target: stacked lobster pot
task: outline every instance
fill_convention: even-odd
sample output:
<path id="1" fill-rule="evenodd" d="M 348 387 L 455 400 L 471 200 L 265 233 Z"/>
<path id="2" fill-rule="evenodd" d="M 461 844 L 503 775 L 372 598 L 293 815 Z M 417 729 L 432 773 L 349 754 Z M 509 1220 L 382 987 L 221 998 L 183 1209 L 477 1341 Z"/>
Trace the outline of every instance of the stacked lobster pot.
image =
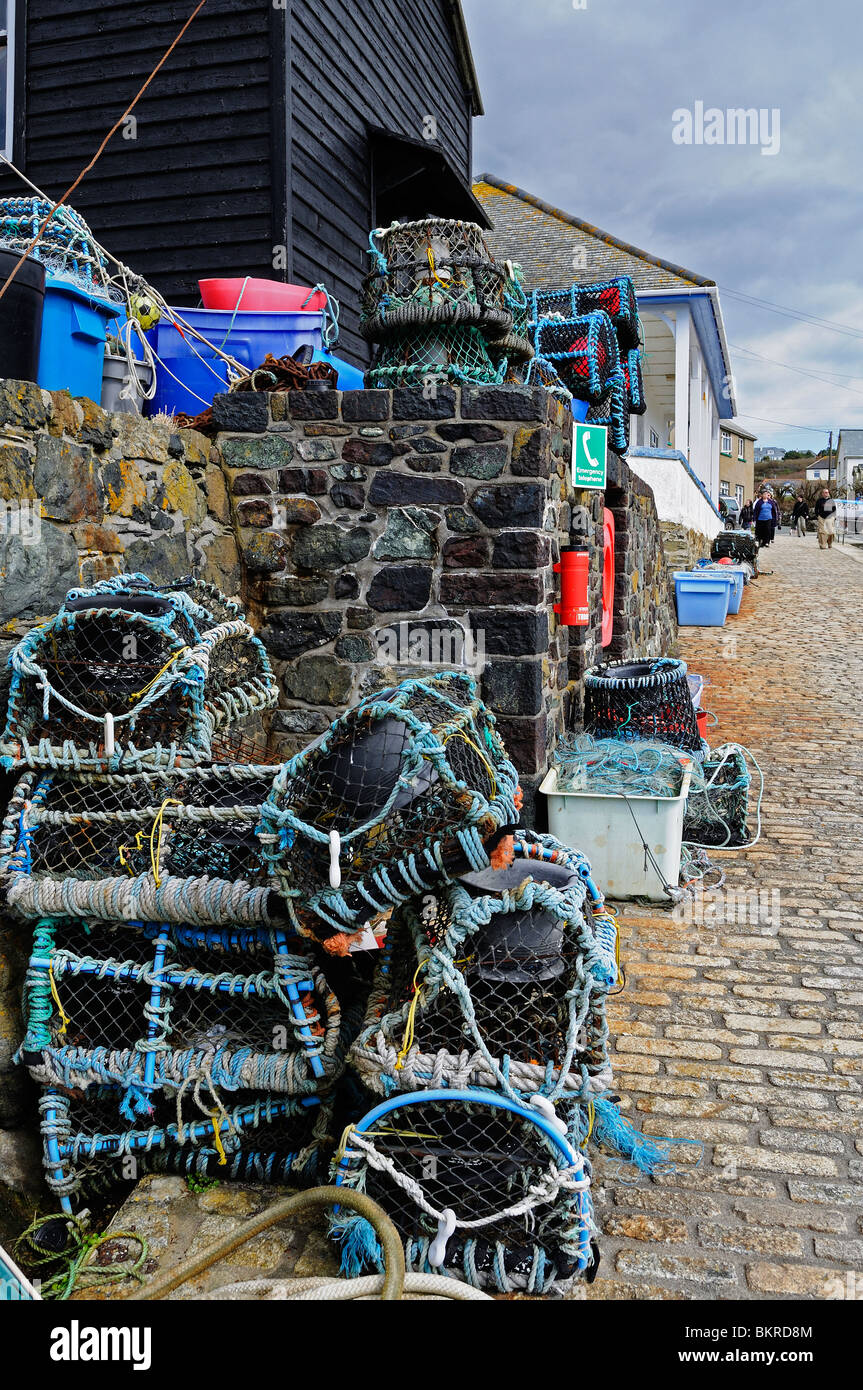
<path id="1" fill-rule="evenodd" d="M 536 354 L 528 369 L 527 378 L 560 395 L 585 403 L 584 420 L 608 428 L 610 445 L 623 456 L 629 448 L 629 415 L 645 413 L 646 404 L 641 366 L 640 325 L 634 286 L 626 276 L 612 280 L 589 285 L 574 284 L 563 291 L 534 291 L 530 297 L 529 334 Z"/>
<path id="2" fill-rule="evenodd" d="M 533 911 L 531 893 L 555 896 L 542 879 L 513 895 L 509 885 L 530 875 L 509 869 L 521 799 L 516 776 L 488 711 L 467 674 L 445 673 L 379 692 L 339 719 L 322 738 L 281 769 L 262 815 L 263 841 L 294 926 L 334 957 L 380 945 L 371 999 L 352 1060 L 370 1109 L 349 1127 L 334 1163 L 335 1182 L 365 1189 L 379 1199 L 404 1238 L 411 1268 L 445 1270 L 478 1286 L 543 1290 L 564 1286 L 594 1265 L 588 1166 L 552 1105 L 529 1103 L 555 1069 L 554 1047 L 587 1078 L 603 1089 L 604 1022 L 588 1008 L 578 1017 L 565 996 L 574 966 L 558 967 L 575 947 L 585 886 L 579 876 L 560 871 L 574 885 L 564 915 L 536 925 L 540 938 L 550 925 L 554 945 L 532 939 L 517 946 L 519 916 Z M 340 1213 L 334 1222 L 347 1272 L 378 1265 L 380 1254 L 368 1223 Z M 502 1070 L 512 1036 L 525 1031 L 529 1014 L 537 1033 L 536 1048 L 546 1060 L 510 1086 Z M 463 956 L 492 951 L 491 976 L 469 970 L 459 995 Z M 542 991 L 557 1004 L 553 1039 L 542 1052 Z M 467 1055 L 471 989 L 481 1016 Z M 555 958 L 528 989 L 524 984 L 550 952 Z M 524 959 L 516 978 L 507 976 L 520 952 Z M 416 981 L 429 1008 L 414 1005 Z M 604 965 L 615 979 L 612 947 Z M 496 924 L 506 902 L 511 920 Z M 412 1038 L 399 1060 L 406 1029 Z M 488 1012 L 501 1008 L 497 1027 Z"/>
<path id="3" fill-rule="evenodd" d="M 534 351 L 527 332 L 527 298 L 522 288 L 520 266 L 495 264 L 479 225 L 455 220 L 431 218 L 423 221 L 400 224 L 371 232 L 369 250 L 373 266 L 363 285 L 361 332 L 367 340 L 378 344 L 374 365 L 365 377 L 367 387 L 422 386 L 438 379 L 458 384 L 471 382 L 498 384 L 521 380 Z"/>
<path id="4" fill-rule="evenodd" d="M 25 1037 L 17 1057 L 41 1086 L 40 1110 L 46 1178 L 66 1211 L 95 1188 L 153 1166 L 195 1173 L 280 1179 L 311 1174 L 343 1052 L 339 1006 L 306 942 L 297 942 L 272 892 L 257 830 L 274 769 L 248 761 L 255 744 L 233 730 L 276 703 L 276 685 L 267 655 L 235 603 L 195 579 L 158 589 L 144 575 L 125 575 L 69 594 L 58 614 L 26 637 L 10 656 L 11 686 L 0 757 L 19 777 L 0 835 L 0 890 L 11 918 L 30 924 L 32 951 L 25 987 Z"/>

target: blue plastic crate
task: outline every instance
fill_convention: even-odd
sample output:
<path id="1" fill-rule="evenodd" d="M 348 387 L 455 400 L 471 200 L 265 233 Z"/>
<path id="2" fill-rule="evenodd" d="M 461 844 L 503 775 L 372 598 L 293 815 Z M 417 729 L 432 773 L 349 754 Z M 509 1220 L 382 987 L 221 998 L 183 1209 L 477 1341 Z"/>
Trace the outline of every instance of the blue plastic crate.
<path id="1" fill-rule="evenodd" d="M 249 369 L 259 366 L 269 352 L 275 359 L 294 352 L 306 343 L 321 350 L 323 315 L 318 312 L 239 311 L 235 313 L 215 310 L 183 308 L 175 310 L 189 324 L 204 335 L 213 346 L 230 355 Z M 156 356 L 156 393 L 149 407 L 150 415 L 162 411 L 198 414 L 211 404 L 216 394 L 228 390 L 227 364 L 200 340 L 185 336 L 165 315 L 147 335 Z"/>
<path id="2" fill-rule="evenodd" d="M 710 573 L 679 572 L 674 575 L 678 621 L 679 626 L 724 626 L 729 609 L 729 602 L 734 584 L 733 577 Z"/>
<path id="3" fill-rule="evenodd" d="M 101 401 L 103 369 L 106 337 L 113 320 L 125 317 L 121 306 L 93 294 L 74 283 L 57 276 L 47 275 L 37 380 L 39 387 L 49 390 L 69 390 L 73 397 L 86 397 L 97 403 Z"/>

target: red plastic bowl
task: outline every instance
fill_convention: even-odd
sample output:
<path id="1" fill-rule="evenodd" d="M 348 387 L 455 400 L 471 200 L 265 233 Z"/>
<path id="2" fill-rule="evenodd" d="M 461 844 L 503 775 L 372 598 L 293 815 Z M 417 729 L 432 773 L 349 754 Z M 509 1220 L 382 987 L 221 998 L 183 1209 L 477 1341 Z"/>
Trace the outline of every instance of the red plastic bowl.
<path id="1" fill-rule="evenodd" d="M 321 291 L 314 291 L 309 287 L 250 277 L 251 278 L 207 279 L 198 281 L 204 309 L 231 311 L 238 309 L 248 311 L 297 311 L 318 312 L 324 309 L 327 296 Z"/>

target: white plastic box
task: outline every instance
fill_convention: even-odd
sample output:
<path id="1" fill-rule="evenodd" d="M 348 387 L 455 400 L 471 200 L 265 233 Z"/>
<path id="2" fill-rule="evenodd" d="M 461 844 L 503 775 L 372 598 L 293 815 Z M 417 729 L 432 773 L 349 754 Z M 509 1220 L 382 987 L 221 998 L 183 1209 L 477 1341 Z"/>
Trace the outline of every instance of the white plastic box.
<path id="1" fill-rule="evenodd" d="M 690 787 L 691 771 L 686 768 L 678 797 L 601 795 L 580 791 L 559 791 L 557 784 L 557 769 L 551 768 L 540 787 L 547 799 L 549 830 L 562 842 L 583 852 L 590 862 L 593 878 L 600 890 L 613 900 L 643 897 L 653 901 L 668 901 L 660 873 L 670 885 L 677 886 L 680 871 L 684 810 Z M 645 851 L 643 840 L 647 844 L 658 866 L 659 872 Z"/>

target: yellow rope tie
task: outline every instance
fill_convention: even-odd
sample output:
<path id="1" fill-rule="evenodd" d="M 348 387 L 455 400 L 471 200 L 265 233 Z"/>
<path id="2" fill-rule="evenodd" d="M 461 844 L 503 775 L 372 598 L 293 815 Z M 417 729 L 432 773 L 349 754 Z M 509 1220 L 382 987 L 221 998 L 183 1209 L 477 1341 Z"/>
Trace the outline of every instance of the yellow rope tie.
<path id="1" fill-rule="evenodd" d="M 164 813 L 167 807 L 171 805 L 181 807 L 183 803 L 173 798 L 165 798 L 155 817 L 149 840 L 150 847 L 151 865 L 156 887 L 160 887 L 162 882 L 159 867 L 159 861 L 162 845 Z"/>
<path id="2" fill-rule="evenodd" d="M 65 1011 L 59 996 L 53 972 L 53 968 L 49 965 L 49 979 L 52 996 L 61 1017 L 61 1026 L 59 1030 L 59 1036 L 65 1036 L 68 1025 L 71 1021 Z"/>
<path id="3" fill-rule="evenodd" d="M 120 863 L 122 867 L 127 868 L 131 876 L 135 877 L 135 872 L 133 867 L 126 858 L 126 854 L 134 850 L 143 851 L 143 839 L 144 831 L 140 830 L 136 833 L 134 845 L 125 844 L 118 846 L 118 851 Z"/>
<path id="4" fill-rule="evenodd" d="M 185 645 L 173 654 L 147 685 L 140 690 L 132 693 L 128 696 L 129 702 L 142 697 L 153 687 L 160 678 L 177 659 L 190 649 Z"/>
<path id="5" fill-rule="evenodd" d="M 491 787 L 491 796 L 495 797 L 497 793 L 497 785 L 494 767 L 476 743 L 472 740 L 461 730 L 455 730 L 444 738 L 444 747 L 453 738 L 461 738 L 472 748 L 488 771 Z"/>
<path id="6" fill-rule="evenodd" d="M 595 1106 L 592 1100 L 588 1104 L 588 1128 L 587 1133 L 584 1139 L 580 1144 L 580 1149 L 585 1150 L 592 1134 L 595 1120 Z"/>
<path id="7" fill-rule="evenodd" d="M 403 1069 L 405 1061 L 414 1043 L 416 1011 L 420 1002 L 421 994 L 418 984 L 419 972 L 425 968 L 425 962 L 420 962 L 413 976 L 413 988 L 414 992 L 408 1015 L 403 1045 L 398 1055 L 395 1065 L 395 1070 L 399 1071 Z"/>
<path id="8" fill-rule="evenodd" d="M 216 1116 L 212 1120 L 215 1147 L 219 1157 L 218 1161 L 220 1166 L 227 1166 L 227 1156 L 223 1146 L 220 1134 L 222 1123 L 222 1117 Z"/>

